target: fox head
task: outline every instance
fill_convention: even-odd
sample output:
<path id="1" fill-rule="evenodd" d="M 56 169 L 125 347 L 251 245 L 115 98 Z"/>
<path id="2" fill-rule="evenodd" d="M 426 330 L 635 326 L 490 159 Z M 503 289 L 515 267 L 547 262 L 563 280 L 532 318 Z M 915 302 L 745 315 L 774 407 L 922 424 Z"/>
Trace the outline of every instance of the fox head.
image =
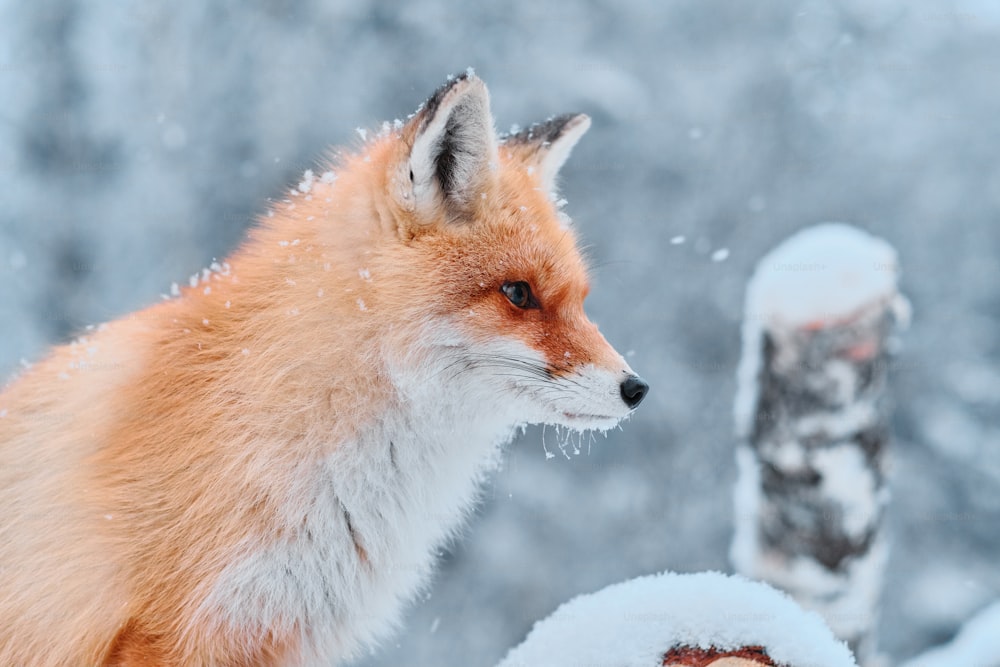
<path id="1" fill-rule="evenodd" d="M 455 383 L 458 391 L 472 391 L 471 386 L 489 386 L 495 411 L 517 413 L 524 423 L 556 424 L 579 430 L 611 428 L 632 411 L 649 389 L 588 319 L 583 308 L 590 284 L 572 227 L 553 197 L 558 172 L 591 121 L 583 114 L 559 116 L 507 137 L 496 136 L 487 89 L 481 80 L 468 73 L 443 85 L 400 130 L 378 161 L 383 169 L 381 216 L 395 236 L 390 272 L 403 271 L 392 283 L 401 286 L 392 300 L 397 312 L 410 311 L 412 320 L 426 323 L 422 336 L 409 344 L 421 351 L 410 359 L 443 368 L 434 378 Z"/>
<path id="2" fill-rule="evenodd" d="M 330 373 L 346 404 L 374 406 L 389 394 L 404 404 L 497 428 L 533 423 L 555 424 L 578 430 L 612 428 L 637 406 L 649 389 L 586 317 L 583 305 L 590 285 L 572 226 L 552 197 L 558 172 L 590 122 L 585 115 L 562 115 L 507 137 L 496 136 L 486 86 L 468 73 L 447 82 L 408 120 L 367 139 L 361 150 L 338 161 L 337 174 L 303 183 L 258 231 L 259 246 L 273 249 L 251 260 L 270 264 L 273 252 L 283 275 L 277 282 L 282 294 L 295 295 L 296 331 L 315 365 L 328 353 Z"/>

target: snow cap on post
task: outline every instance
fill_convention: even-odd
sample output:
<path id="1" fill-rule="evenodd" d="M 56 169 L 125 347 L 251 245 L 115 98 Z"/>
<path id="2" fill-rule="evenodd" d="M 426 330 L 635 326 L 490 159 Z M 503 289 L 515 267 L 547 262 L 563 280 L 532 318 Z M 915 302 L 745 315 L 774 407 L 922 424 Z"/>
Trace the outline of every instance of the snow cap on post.
<path id="1" fill-rule="evenodd" d="M 856 227 L 841 223 L 826 223 L 801 230 L 773 249 L 758 264 L 747 293 L 747 312 L 756 316 L 769 328 L 822 328 L 856 316 L 862 310 L 882 304 L 896 294 L 898 264 L 896 252 L 888 243 Z"/>
<path id="2" fill-rule="evenodd" d="M 536 624 L 522 644 L 510 651 L 498 667 L 575 667 L 595 664 L 628 667 L 660 667 L 678 665 L 722 667 L 751 667 L 775 665 L 781 667 L 857 667 L 848 647 L 836 639 L 817 614 L 804 611 L 786 595 L 762 583 L 713 572 L 683 575 L 670 573 L 641 577 L 610 586 L 594 594 L 579 596 L 557 609 L 552 615 Z"/>

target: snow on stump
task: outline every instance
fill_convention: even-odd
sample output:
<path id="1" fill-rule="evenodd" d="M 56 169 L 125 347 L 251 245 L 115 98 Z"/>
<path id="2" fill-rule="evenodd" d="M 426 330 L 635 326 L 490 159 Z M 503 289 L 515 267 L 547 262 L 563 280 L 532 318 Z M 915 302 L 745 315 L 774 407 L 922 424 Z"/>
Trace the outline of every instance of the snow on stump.
<path id="1" fill-rule="evenodd" d="M 734 566 L 742 574 L 769 582 L 786 591 L 807 608 L 821 613 L 838 637 L 847 641 L 862 663 L 875 658 L 874 632 L 886 547 L 879 530 L 888 496 L 882 464 L 889 434 L 886 393 L 887 366 L 896 327 L 906 325 L 908 306 L 897 290 L 897 262 L 895 250 L 879 238 L 845 224 L 824 224 L 798 232 L 761 259 L 748 287 L 735 411 L 736 430 L 742 441 L 737 450 L 738 477 L 735 496 L 736 530 L 731 555 Z"/>
<path id="2" fill-rule="evenodd" d="M 589 665 L 613 665 L 617 667 L 844 667 L 857 666 L 846 644 L 836 639 L 818 615 L 804 610 L 785 594 L 762 583 L 713 572 L 685 575 L 669 573 L 636 578 L 572 600 L 535 625 L 523 643 L 509 652 L 498 667 L 579 667 Z"/>

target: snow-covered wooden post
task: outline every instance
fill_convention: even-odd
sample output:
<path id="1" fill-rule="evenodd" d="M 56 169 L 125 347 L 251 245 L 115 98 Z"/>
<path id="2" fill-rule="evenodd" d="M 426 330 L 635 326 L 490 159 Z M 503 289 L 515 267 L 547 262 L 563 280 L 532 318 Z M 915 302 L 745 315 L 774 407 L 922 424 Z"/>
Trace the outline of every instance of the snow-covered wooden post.
<path id="1" fill-rule="evenodd" d="M 693 574 L 666 573 L 633 579 L 572 600 L 535 625 L 523 643 L 511 650 L 498 667 L 577 667 L 588 665 L 636 667 L 857 667 L 854 659 L 843 642 L 837 640 L 818 614 L 805 611 L 786 595 L 762 583 L 713 572 Z"/>
<path id="2" fill-rule="evenodd" d="M 879 529 L 888 495 L 883 465 L 888 436 L 886 378 L 894 330 L 907 322 L 907 303 L 898 293 L 896 252 L 885 242 L 846 224 L 824 224 L 798 232 L 762 258 L 748 287 L 735 413 L 738 436 L 735 532 L 731 555 L 736 570 L 750 577 L 765 580 L 792 594 L 802 605 L 821 613 L 838 636 L 848 642 L 862 665 L 875 659 L 875 625 L 887 546 Z"/>

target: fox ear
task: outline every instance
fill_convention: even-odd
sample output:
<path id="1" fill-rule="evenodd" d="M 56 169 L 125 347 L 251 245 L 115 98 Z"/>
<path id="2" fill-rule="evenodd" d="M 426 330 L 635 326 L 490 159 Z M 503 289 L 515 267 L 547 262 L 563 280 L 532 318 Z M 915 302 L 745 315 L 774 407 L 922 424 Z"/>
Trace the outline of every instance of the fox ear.
<path id="1" fill-rule="evenodd" d="M 473 74 L 464 74 L 449 81 L 435 92 L 413 120 L 415 131 L 408 163 L 408 176 L 418 212 L 427 214 L 443 204 L 452 215 L 461 215 L 492 177 L 497 163 L 497 143 L 486 85 Z"/>
<path id="2" fill-rule="evenodd" d="M 555 192 L 558 174 L 577 142 L 590 127 L 591 121 L 586 114 L 564 114 L 531 126 L 505 138 L 505 145 L 517 152 L 528 165 L 537 171 L 541 184 L 546 192 Z"/>

